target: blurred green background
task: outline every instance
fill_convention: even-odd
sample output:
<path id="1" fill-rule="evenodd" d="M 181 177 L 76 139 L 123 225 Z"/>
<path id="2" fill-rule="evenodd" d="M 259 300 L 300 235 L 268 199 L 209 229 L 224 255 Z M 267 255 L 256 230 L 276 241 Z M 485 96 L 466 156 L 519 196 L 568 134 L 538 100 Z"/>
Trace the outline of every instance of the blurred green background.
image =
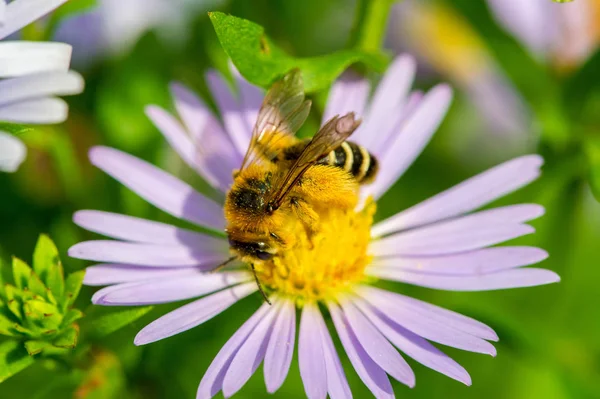
<path id="1" fill-rule="evenodd" d="M 456 69 L 473 67 L 463 55 L 456 26 L 444 34 L 427 50 L 452 56 L 435 60 L 420 52 L 405 22 L 413 10 L 404 4 L 392 13 L 386 45 L 391 54 L 406 50 L 416 54 L 422 62 L 416 87 L 426 88 L 445 80 L 455 86 L 455 99 L 447 117 L 432 142 L 396 186 L 380 201 L 377 218 L 381 219 L 422 200 L 496 164 L 522 153 L 540 152 L 546 159 L 543 176 L 530 186 L 493 204 L 538 203 L 546 206 L 546 215 L 533 223 L 538 233 L 514 241 L 519 244 L 542 246 L 551 256 L 539 266 L 559 272 L 562 283 L 529 289 L 472 293 L 447 292 L 390 283 L 389 288 L 474 317 L 490 325 L 500 335 L 497 358 L 442 348 L 470 372 L 474 385 L 467 387 L 409 360 L 417 376 L 417 386 L 412 390 L 394 381 L 396 396 L 410 398 L 600 398 L 600 208 L 588 185 L 584 138 L 600 136 L 600 57 L 597 51 L 578 64 L 565 68 L 534 57 L 493 19 L 484 1 L 435 1 L 475 39 L 466 43 L 485 53 L 494 69 L 501 72 L 531 113 L 521 131 L 509 134 L 493 133 L 465 84 L 470 79 L 456 75 Z M 69 246 L 94 236 L 71 223 L 72 213 L 79 209 L 100 209 L 168 222 L 175 221 L 88 164 L 87 151 L 91 145 L 104 144 L 130 152 L 177 175 L 202 190 L 205 186 L 174 154 L 144 114 L 144 105 L 156 104 L 173 109 L 167 87 L 172 80 L 183 81 L 210 102 L 203 72 L 210 68 L 226 69 L 227 61 L 205 11 L 223 11 L 261 24 L 274 41 L 293 56 L 315 56 L 346 47 L 358 4 L 347 0 L 261 0 L 201 1 L 181 0 L 166 4 L 186 10 L 173 18 L 157 17 L 132 36 L 126 29 L 112 31 L 112 40 L 106 40 L 101 28 L 93 29 L 91 23 L 80 25 L 80 35 L 59 28 L 56 38 L 74 42 L 74 68 L 86 76 L 86 92 L 70 99 L 70 119 L 61 126 L 35 129 L 21 136 L 29 148 L 28 158 L 16 174 L 0 174 L 0 257 L 7 260 L 12 254 L 29 261 L 39 233 L 48 233 L 57 243 L 67 271 L 81 270 L 87 263 L 66 257 Z M 194 398 L 199 381 L 216 353 L 238 327 L 262 302 L 257 294 L 200 327 L 144 347 L 134 347 L 132 338 L 144 325 L 178 305 L 161 305 L 134 323 L 101 340 L 90 339 L 93 357 L 82 360 L 75 373 L 57 363 L 39 362 L 0 385 L 0 398 Z M 295 356 L 288 378 L 274 398 L 305 398 Z M 340 348 L 339 352 L 355 398 L 371 397 Z M 261 368 L 236 397 L 266 397 Z M 305 132 L 316 127 L 327 93 L 315 94 L 316 110 Z M 135 25 L 144 12 L 140 6 L 126 17 L 120 16 L 121 26 Z M 77 306 L 87 309 L 93 289 L 83 289 Z M 117 18 L 109 13 L 93 18 Z"/>

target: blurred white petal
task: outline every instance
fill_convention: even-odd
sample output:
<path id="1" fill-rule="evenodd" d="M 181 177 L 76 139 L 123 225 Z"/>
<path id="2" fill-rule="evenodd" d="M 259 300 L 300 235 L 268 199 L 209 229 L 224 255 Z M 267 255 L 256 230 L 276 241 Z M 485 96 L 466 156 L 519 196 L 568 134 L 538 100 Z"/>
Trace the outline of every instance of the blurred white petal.
<path id="1" fill-rule="evenodd" d="M 84 83 L 83 78 L 77 73 L 73 71 L 65 72 L 46 72 L 19 77 L 0 81 L 0 107 L 8 104 L 39 97 L 74 94 L 80 93 L 83 89 Z"/>
<path id="2" fill-rule="evenodd" d="M 72 49 L 70 45 L 62 43 L 50 42 L 7 41 L 5 42 L 0 42 L 0 78 L 21 76 L 34 73 L 49 71 L 67 71 L 69 67 Z"/>
<path id="3" fill-rule="evenodd" d="M 0 131 L 0 172 L 12 172 L 16 171 L 25 158 L 27 151 L 25 146 L 22 141 L 7 133 Z"/>
<path id="4" fill-rule="evenodd" d="M 0 106 L 0 120 L 8 122 L 17 123 L 42 124 L 50 124 L 61 123 L 66 120 L 68 113 L 68 106 L 64 100 L 57 98 L 43 98 L 10 104 L 6 106 Z"/>
<path id="5" fill-rule="evenodd" d="M 6 6 L 4 24 L 0 28 L 0 39 L 2 39 L 45 15 L 54 9 L 66 2 L 68 0 L 14 0 Z"/>

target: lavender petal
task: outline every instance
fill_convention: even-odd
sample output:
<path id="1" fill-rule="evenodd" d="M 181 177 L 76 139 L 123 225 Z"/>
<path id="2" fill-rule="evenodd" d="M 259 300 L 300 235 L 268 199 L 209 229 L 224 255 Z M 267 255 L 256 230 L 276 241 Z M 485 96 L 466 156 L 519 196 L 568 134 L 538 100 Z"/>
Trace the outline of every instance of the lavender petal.
<path id="1" fill-rule="evenodd" d="M 201 324 L 219 314 L 232 305 L 257 290 L 256 284 L 253 282 L 240 285 L 234 287 L 203 298 L 183 306 L 165 315 L 154 321 L 142 329 L 136 336 L 134 340 L 135 345 L 143 345 L 163 339 L 188 330 Z"/>
<path id="2" fill-rule="evenodd" d="M 414 373 L 408 364 L 386 339 L 373 325 L 352 303 L 348 298 L 344 298 L 339 300 L 347 320 L 360 343 L 367 353 L 380 367 L 397 380 L 412 388 L 415 384 L 415 377 Z"/>
<path id="3" fill-rule="evenodd" d="M 299 341 L 298 352 L 300 371 L 306 394 L 309 399 L 325 399 L 327 395 L 327 377 L 324 358 L 321 335 L 318 325 L 319 310 L 314 303 L 306 303 L 303 309 L 300 324 Z"/>
<path id="4" fill-rule="evenodd" d="M 408 271 L 429 274 L 440 274 L 454 276 L 482 275 L 508 269 L 530 265 L 540 262 L 548 257 L 548 252 L 535 247 L 519 246 L 503 246 L 480 249 L 451 255 L 433 256 L 377 258 L 369 265 L 369 270 L 374 270 L 380 268 L 388 268 L 401 271 Z"/>
<path id="5" fill-rule="evenodd" d="M 254 373 L 264 358 L 273 327 L 273 324 L 280 310 L 280 303 L 274 303 L 266 314 L 260 321 L 236 353 L 231 363 L 228 368 L 223 381 L 222 388 L 223 394 L 225 398 L 229 398 L 239 391 L 248 380 Z"/>
<path id="6" fill-rule="evenodd" d="M 399 233 L 371 242 L 370 251 L 377 256 L 402 255 L 442 255 L 472 250 L 496 244 L 527 234 L 534 233 L 534 228 L 520 223 L 536 218 L 543 213 L 543 208 L 537 205 L 529 205 L 510 206 L 488 210 L 404 232 Z"/>
<path id="7" fill-rule="evenodd" d="M 380 312 L 369 305 L 363 300 L 357 298 L 353 298 L 353 302 L 383 335 L 400 350 L 420 363 L 447 376 L 463 383 L 466 385 L 471 385 L 471 379 L 467 371 L 455 361 L 432 345 L 426 340 L 395 323 Z"/>
<path id="8" fill-rule="evenodd" d="M 367 270 L 367 274 L 383 279 L 392 280 L 429 288 L 453 291 L 484 291 L 528 287 L 548 284 L 560 281 L 560 277 L 555 273 L 549 270 L 534 268 L 523 268 L 513 269 L 480 275 L 466 276 L 453 276 L 421 273 L 388 268 L 374 268 Z"/>
<path id="9" fill-rule="evenodd" d="M 380 157 L 381 169 L 376 181 L 365 188 L 365 193 L 377 199 L 383 195 L 405 171 L 422 151 L 437 129 L 450 105 L 452 94 L 451 88 L 446 85 L 438 85 L 429 91 L 419 103 L 414 113 L 408 117 L 402 127 L 401 131 L 397 132 L 396 140 L 389 146 L 385 154 Z"/>
<path id="10" fill-rule="evenodd" d="M 87 230 L 112 238 L 141 243 L 163 245 L 188 246 L 200 250 L 227 253 L 228 245 L 225 239 L 215 237 L 189 230 L 162 223 L 124 215 L 107 212 L 91 210 L 82 210 L 75 213 L 73 217 L 74 223 Z"/>
<path id="11" fill-rule="evenodd" d="M 225 374 L 235 355 L 241 346 L 260 321 L 264 317 L 271 307 L 266 303 L 263 304 L 236 332 L 221 349 L 211 364 L 200 382 L 197 394 L 197 399 L 209 399 L 216 395 L 222 388 L 223 381 Z"/>
<path id="12" fill-rule="evenodd" d="M 172 277 L 168 279 L 150 280 L 112 285 L 96 292 L 92 297 L 92 303 L 100 305 L 117 306 L 135 306 L 166 303 L 198 297 L 251 280 L 253 276 L 247 272 L 227 272 L 223 273 L 201 273 L 191 276 Z"/>
<path id="13" fill-rule="evenodd" d="M 375 225 L 372 229 L 373 236 L 380 236 L 453 217 L 472 211 L 522 187 L 539 177 L 543 159 L 537 155 L 526 155 L 501 164 L 467 180 L 398 214 Z"/>
<path id="14" fill-rule="evenodd" d="M 225 222 L 221 206 L 198 193 L 187 184 L 148 163 L 123 152 L 107 147 L 94 147 L 90 152 L 89 156 L 92 163 L 116 179 L 146 200 L 161 209 L 177 217 L 205 226 L 221 230 L 224 228 Z"/>
<path id="15" fill-rule="evenodd" d="M 220 248 L 210 249 L 198 249 L 181 245 L 141 244 L 107 240 L 83 241 L 69 248 L 68 253 L 73 258 L 112 263 L 122 263 L 152 267 L 156 266 L 161 267 L 169 266 L 173 267 L 202 266 L 207 269 L 211 266 L 214 267 L 216 262 L 224 260 L 228 257 L 227 252 Z"/>
<path id="16" fill-rule="evenodd" d="M 488 354 L 495 356 L 496 352 L 495 348 L 484 339 L 497 340 L 497 335 L 488 327 L 482 323 L 459 314 L 411 298 L 372 287 L 361 286 L 356 288 L 355 292 L 373 306 L 378 309 L 389 318 L 403 327 L 424 338 L 445 345 L 473 352 Z"/>
<path id="17" fill-rule="evenodd" d="M 124 264 L 97 264 L 99 265 L 90 266 L 85 269 L 85 275 L 83 283 L 89 286 L 98 286 L 133 282 L 156 279 L 161 279 L 165 280 L 173 278 L 188 276 L 194 276 L 201 272 L 198 268 L 192 267 L 179 268 L 165 267 L 166 268 L 136 266 Z"/>
<path id="18" fill-rule="evenodd" d="M 393 399 L 395 396 L 391 385 L 385 371 L 374 362 L 364 349 L 356 337 L 344 314 L 338 306 L 332 302 L 328 302 L 327 305 L 339 337 L 346 352 L 355 370 L 363 382 L 369 389 L 377 399 Z"/>
<path id="19" fill-rule="evenodd" d="M 290 300 L 282 300 L 281 310 L 274 325 L 265 356 L 264 363 L 264 377 L 268 393 L 273 393 L 278 390 L 283 383 L 289 371 L 293 355 L 295 343 L 296 325 L 296 313 L 294 303 Z"/>

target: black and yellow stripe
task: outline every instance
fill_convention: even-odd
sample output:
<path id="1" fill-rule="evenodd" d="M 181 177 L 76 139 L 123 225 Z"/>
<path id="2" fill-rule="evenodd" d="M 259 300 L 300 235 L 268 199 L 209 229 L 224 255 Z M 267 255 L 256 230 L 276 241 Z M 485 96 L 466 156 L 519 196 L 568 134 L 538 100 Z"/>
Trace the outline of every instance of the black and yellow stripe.
<path id="1" fill-rule="evenodd" d="M 348 172 L 361 184 L 366 184 L 373 181 L 378 171 L 378 160 L 363 147 L 353 142 L 346 141 L 319 160 L 318 164 L 335 166 L 339 167 Z M 307 139 L 299 143 L 286 149 L 274 162 L 278 162 L 281 160 L 291 161 L 297 159 L 310 140 Z"/>
<path id="2" fill-rule="evenodd" d="M 321 164 L 326 164 L 339 167 L 350 173 L 360 183 L 370 183 L 374 178 L 378 169 L 378 163 L 375 157 L 371 154 L 363 147 L 351 142 L 344 142 L 344 143 L 324 157 L 318 162 Z"/>

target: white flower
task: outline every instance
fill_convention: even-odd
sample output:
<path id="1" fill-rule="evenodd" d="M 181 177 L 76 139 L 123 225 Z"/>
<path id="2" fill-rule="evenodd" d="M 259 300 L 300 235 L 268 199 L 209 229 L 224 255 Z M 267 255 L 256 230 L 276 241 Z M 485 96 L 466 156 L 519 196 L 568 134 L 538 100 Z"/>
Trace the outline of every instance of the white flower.
<path id="1" fill-rule="evenodd" d="M 65 43 L 17 41 L 1 41 L 0 46 L 0 122 L 31 124 L 50 124 L 61 123 L 67 118 L 68 110 L 66 102 L 53 96 L 81 93 L 84 83 L 80 74 L 69 70 L 71 47 Z M 0 41 L 6 37 L 63 4 L 67 0 L 16 0 L 8 4 L 0 0 Z M 7 133 L 1 132 L 4 138 L 0 142 L 0 171 L 14 171 L 25 157 L 25 146 L 16 144 L 15 138 L 6 139 Z"/>

